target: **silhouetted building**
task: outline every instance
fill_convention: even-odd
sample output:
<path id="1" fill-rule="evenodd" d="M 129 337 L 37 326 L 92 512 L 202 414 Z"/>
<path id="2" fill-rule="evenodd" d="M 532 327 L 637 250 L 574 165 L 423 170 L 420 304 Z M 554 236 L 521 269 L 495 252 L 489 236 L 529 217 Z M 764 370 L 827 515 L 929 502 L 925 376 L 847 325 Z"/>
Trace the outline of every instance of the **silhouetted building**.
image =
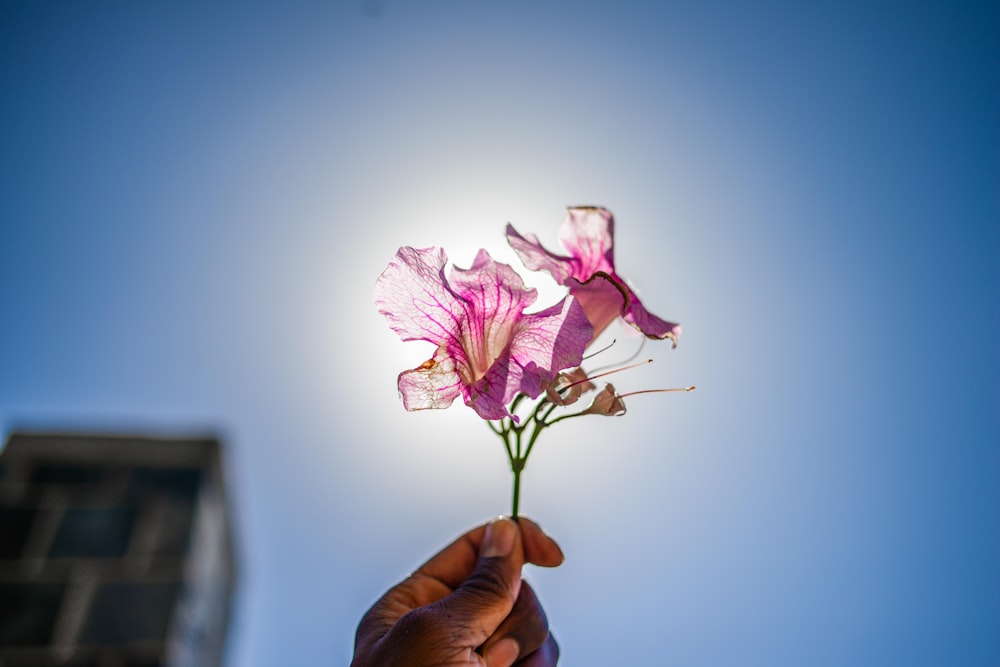
<path id="1" fill-rule="evenodd" d="M 0 667 L 219 667 L 222 659 L 234 579 L 233 551 L 218 442 L 214 439 L 179 439 L 63 434 L 13 433 L 0 456 Z"/>

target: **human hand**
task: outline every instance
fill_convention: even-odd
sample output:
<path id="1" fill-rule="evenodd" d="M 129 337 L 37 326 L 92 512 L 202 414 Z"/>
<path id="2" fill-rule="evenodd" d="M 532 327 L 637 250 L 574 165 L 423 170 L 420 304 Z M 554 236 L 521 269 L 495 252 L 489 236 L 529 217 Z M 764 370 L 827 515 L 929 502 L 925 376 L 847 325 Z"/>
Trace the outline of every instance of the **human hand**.
<path id="1" fill-rule="evenodd" d="M 403 581 L 388 591 L 363 617 L 356 632 L 354 667 L 553 667 L 558 660 L 559 648 L 548 630 L 547 619 L 531 587 L 521 579 L 521 567 L 526 562 L 553 568 L 563 562 L 563 555 L 558 545 L 533 522 L 521 516 L 516 524 L 512 519 L 500 519 L 471 530 L 440 552 Z"/>

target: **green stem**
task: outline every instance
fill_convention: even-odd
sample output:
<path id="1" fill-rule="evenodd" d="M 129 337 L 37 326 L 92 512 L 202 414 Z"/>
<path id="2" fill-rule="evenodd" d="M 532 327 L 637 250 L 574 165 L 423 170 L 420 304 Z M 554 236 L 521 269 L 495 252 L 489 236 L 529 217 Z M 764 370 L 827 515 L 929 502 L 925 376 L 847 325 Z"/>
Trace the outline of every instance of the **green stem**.
<path id="1" fill-rule="evenodd" d="M 586 411 L 582 411 L 580 412 L 563 415 L 555 419 L 550 422 L 548 422 L 547 426 L 550 426 L 567 419 L 583 416 L 590 413 Z"/>
<path id="2" fill-rule="evenodd" d="M 536 441 L 540 433 L 545 426 L 544 422 L 536 423 L 534 430 L 529 440 L 527 448 L 524 454 L 524 460 L 526 461 L 531 452 Z"/>
<path id="3" fill-rule="evenodd" d="M 524 464 L 524 459 L 517 459 L 512 462 L 512 470 L 514 475 L 513 488 L 512 513 L 512 519 L 517 521 L 519 514 L 520 477 Z"/>
<path id="4" fill-rule="evenodd" d="M 528 457 L 540 433 L 548 424 L 546 420 L 557 406 L 543 398 L 532 410 L 528 417 L 520 425 L 511 418 L 501 420 L 498 424 L 488 421 L 488 425 L 503 441 L 514 478 L 512 494 L 512 519 L 518 520 L 520 505 L 520 479 Z M 533 427 L 525 449 L 522 438 L 525 430 L 529 424 Z M 511 408 L 516 406 L 525 395 L 521 394 L 515 398 Z M 542 411 L 548 407 L 543 416 Z"/>

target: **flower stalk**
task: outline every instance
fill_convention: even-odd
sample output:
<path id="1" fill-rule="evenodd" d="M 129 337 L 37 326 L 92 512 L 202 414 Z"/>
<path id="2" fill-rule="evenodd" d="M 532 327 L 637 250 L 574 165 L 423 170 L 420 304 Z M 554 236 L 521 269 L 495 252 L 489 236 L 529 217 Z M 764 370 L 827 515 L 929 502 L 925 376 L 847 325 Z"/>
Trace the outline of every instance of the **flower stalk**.
<path id="1" fill-rule="evenodd" d="M 519 515 L 520 501 L 520 480 L 529 456 L 541 432 L 554 422 L 549 422 L 548 418 L 557 405 L 552 403 L 546 398 L 542 398 L 534 407 L 522 424 L 514 415 L 495 422 L 487 422 L 490 427 L 503 441 L 513 476 L 512 505 L 511 517 L 516 520 Z M 524 394 L 519 394 L 511 404 L 511 413 L 519 403 L 528 397 Z M 524 437 L 528 433 L 526 444 Z"/>

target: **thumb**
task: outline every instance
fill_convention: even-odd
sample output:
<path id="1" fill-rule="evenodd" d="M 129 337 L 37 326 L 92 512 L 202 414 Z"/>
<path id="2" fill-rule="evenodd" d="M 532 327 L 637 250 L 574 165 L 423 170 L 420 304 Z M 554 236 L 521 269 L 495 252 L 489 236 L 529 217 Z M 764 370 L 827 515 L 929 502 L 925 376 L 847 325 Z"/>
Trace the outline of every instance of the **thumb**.
<path id="1" fill-rule="evenodd" d="M 454 592 L 437 603 L 448 615 L 465 636 L 462 643 L 467 646 L 478 647 L 490 637 L 511 611 L 519 595 L 521 584 L 521 571 L 524 560 L 522 541 L 518 524 L 510 519 L 499 519 L 488 524 L 480 547 L 476 566 L 469 576 Z"/>

